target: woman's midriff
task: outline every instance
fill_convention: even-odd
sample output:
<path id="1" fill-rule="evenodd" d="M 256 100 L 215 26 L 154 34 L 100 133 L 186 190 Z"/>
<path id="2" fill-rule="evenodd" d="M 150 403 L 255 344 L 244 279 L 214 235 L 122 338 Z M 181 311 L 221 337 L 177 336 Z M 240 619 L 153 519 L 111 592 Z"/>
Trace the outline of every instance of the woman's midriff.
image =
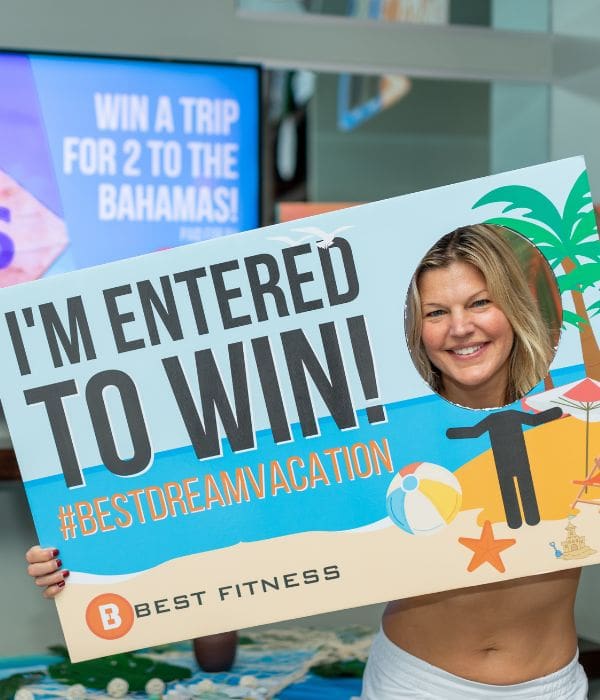
<path id="1" fill-rule="evenodd" d="M 518 683 L 547 675 L 567 665 L 575 655 L 577 644 L 573 610 L 580 570 L 573 569 L 555 573 L 390 602 L 383 615 L 383 628 L 387 637 L 398 646 L 416 657 L 458 676 L 482 683 L 501 685 Z"/>

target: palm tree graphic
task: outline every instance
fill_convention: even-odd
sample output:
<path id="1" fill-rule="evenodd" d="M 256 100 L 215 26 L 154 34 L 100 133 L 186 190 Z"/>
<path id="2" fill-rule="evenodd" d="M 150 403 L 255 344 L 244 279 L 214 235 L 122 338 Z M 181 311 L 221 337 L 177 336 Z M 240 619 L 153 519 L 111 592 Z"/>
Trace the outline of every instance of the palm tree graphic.
<path id="1" fill-rule="evenodd" d="M 576 311 L 563 310 L 563 323 L 575 326 L 579 331 L 586 376 L 600 381 L 600 350 L 589 319 L 600 313 L 600 298 L 586 307 L 584 292 L 597 286 L 600 281 L 600 243 L 586 170 L 574 182 L 561 214 L 551 200 L 541 192 L 528 186 L 512 185 L 496 188 L 482 197 L 473 205 L 473 209 L 488 204 L 505 204 L 500 216 L 489 219 L 485 223 L 502 225 L 512 229 L 529 239 L 545 255 L 554 271 L 560 266 L 563 271 L 556 277 L 561 295 L 570 291 Z M 511 215 L 515 210 L 520 211 L 520 215 Z"/>

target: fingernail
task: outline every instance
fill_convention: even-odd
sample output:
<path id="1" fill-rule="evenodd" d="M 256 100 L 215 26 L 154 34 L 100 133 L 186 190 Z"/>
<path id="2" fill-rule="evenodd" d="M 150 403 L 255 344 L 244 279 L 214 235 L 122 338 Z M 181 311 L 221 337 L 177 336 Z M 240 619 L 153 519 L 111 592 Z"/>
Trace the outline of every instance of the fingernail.
<path id="1" fill-rule="evenodd" d="M 59 550 L 57 549 L 52 549 L 52 555 L 53 557 L 57 557 L 59 553 Z"/>
<path id="2" fill-rule="evenodd" d="M 65 582 L 64 580 L 60 580 L 56 585 L 60 588 L 64 587 L 65 586 Z"/>
<path id="3" fill-rule="evenodd" d="M 69 577 L 70 576 L 70 572 L 67 570 L 66 570 L 62 572 L 63 579 L 65 579 Z"/>
<path id="4" fill-rule="evenodd" d="M 59 570 L 62 566 L 62 560 L 60 559 L 56 559 L 57 570 L 58 568 Z"/>

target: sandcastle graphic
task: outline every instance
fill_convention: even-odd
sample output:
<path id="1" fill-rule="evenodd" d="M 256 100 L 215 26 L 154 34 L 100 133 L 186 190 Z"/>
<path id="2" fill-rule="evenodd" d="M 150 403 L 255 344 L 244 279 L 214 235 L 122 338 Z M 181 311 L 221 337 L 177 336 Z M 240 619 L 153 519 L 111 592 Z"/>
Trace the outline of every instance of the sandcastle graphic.
<path id="1" fill-rule="evenodd" d="M 586 545 L 585 536 L 579 535 L 576 532 L 576 527 L 571 521 L 566 525 L 567 538 L 561 542 L 562 548 L 562 556 L 559 558 L 568 559 L 581 559 L 596 553 L 597 551 Z"/>

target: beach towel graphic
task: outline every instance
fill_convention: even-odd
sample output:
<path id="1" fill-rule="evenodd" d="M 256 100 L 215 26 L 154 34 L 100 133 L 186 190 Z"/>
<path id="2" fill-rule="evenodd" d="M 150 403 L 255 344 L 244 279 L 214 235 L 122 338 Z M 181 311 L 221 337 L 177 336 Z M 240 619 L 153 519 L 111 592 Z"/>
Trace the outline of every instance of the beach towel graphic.
<path id="1" fill-rule="evenodd" d="M 491 414 L 474 426 L 449 428 L 446 433 L 448 439 L 466 439 L 479 437 L 488 431 L 508 526 L 512 529 L 519 529 L 523 523 L 519 502 L 520 496 L 525 522 L 529 525 L 537 525 L 541 520 L 526 446 L 522 429 L 522 425 L 537 426 L 563 416 L 560 408 L 552 408 L 535 415 L 513 410 L 509 410 Z"/>

